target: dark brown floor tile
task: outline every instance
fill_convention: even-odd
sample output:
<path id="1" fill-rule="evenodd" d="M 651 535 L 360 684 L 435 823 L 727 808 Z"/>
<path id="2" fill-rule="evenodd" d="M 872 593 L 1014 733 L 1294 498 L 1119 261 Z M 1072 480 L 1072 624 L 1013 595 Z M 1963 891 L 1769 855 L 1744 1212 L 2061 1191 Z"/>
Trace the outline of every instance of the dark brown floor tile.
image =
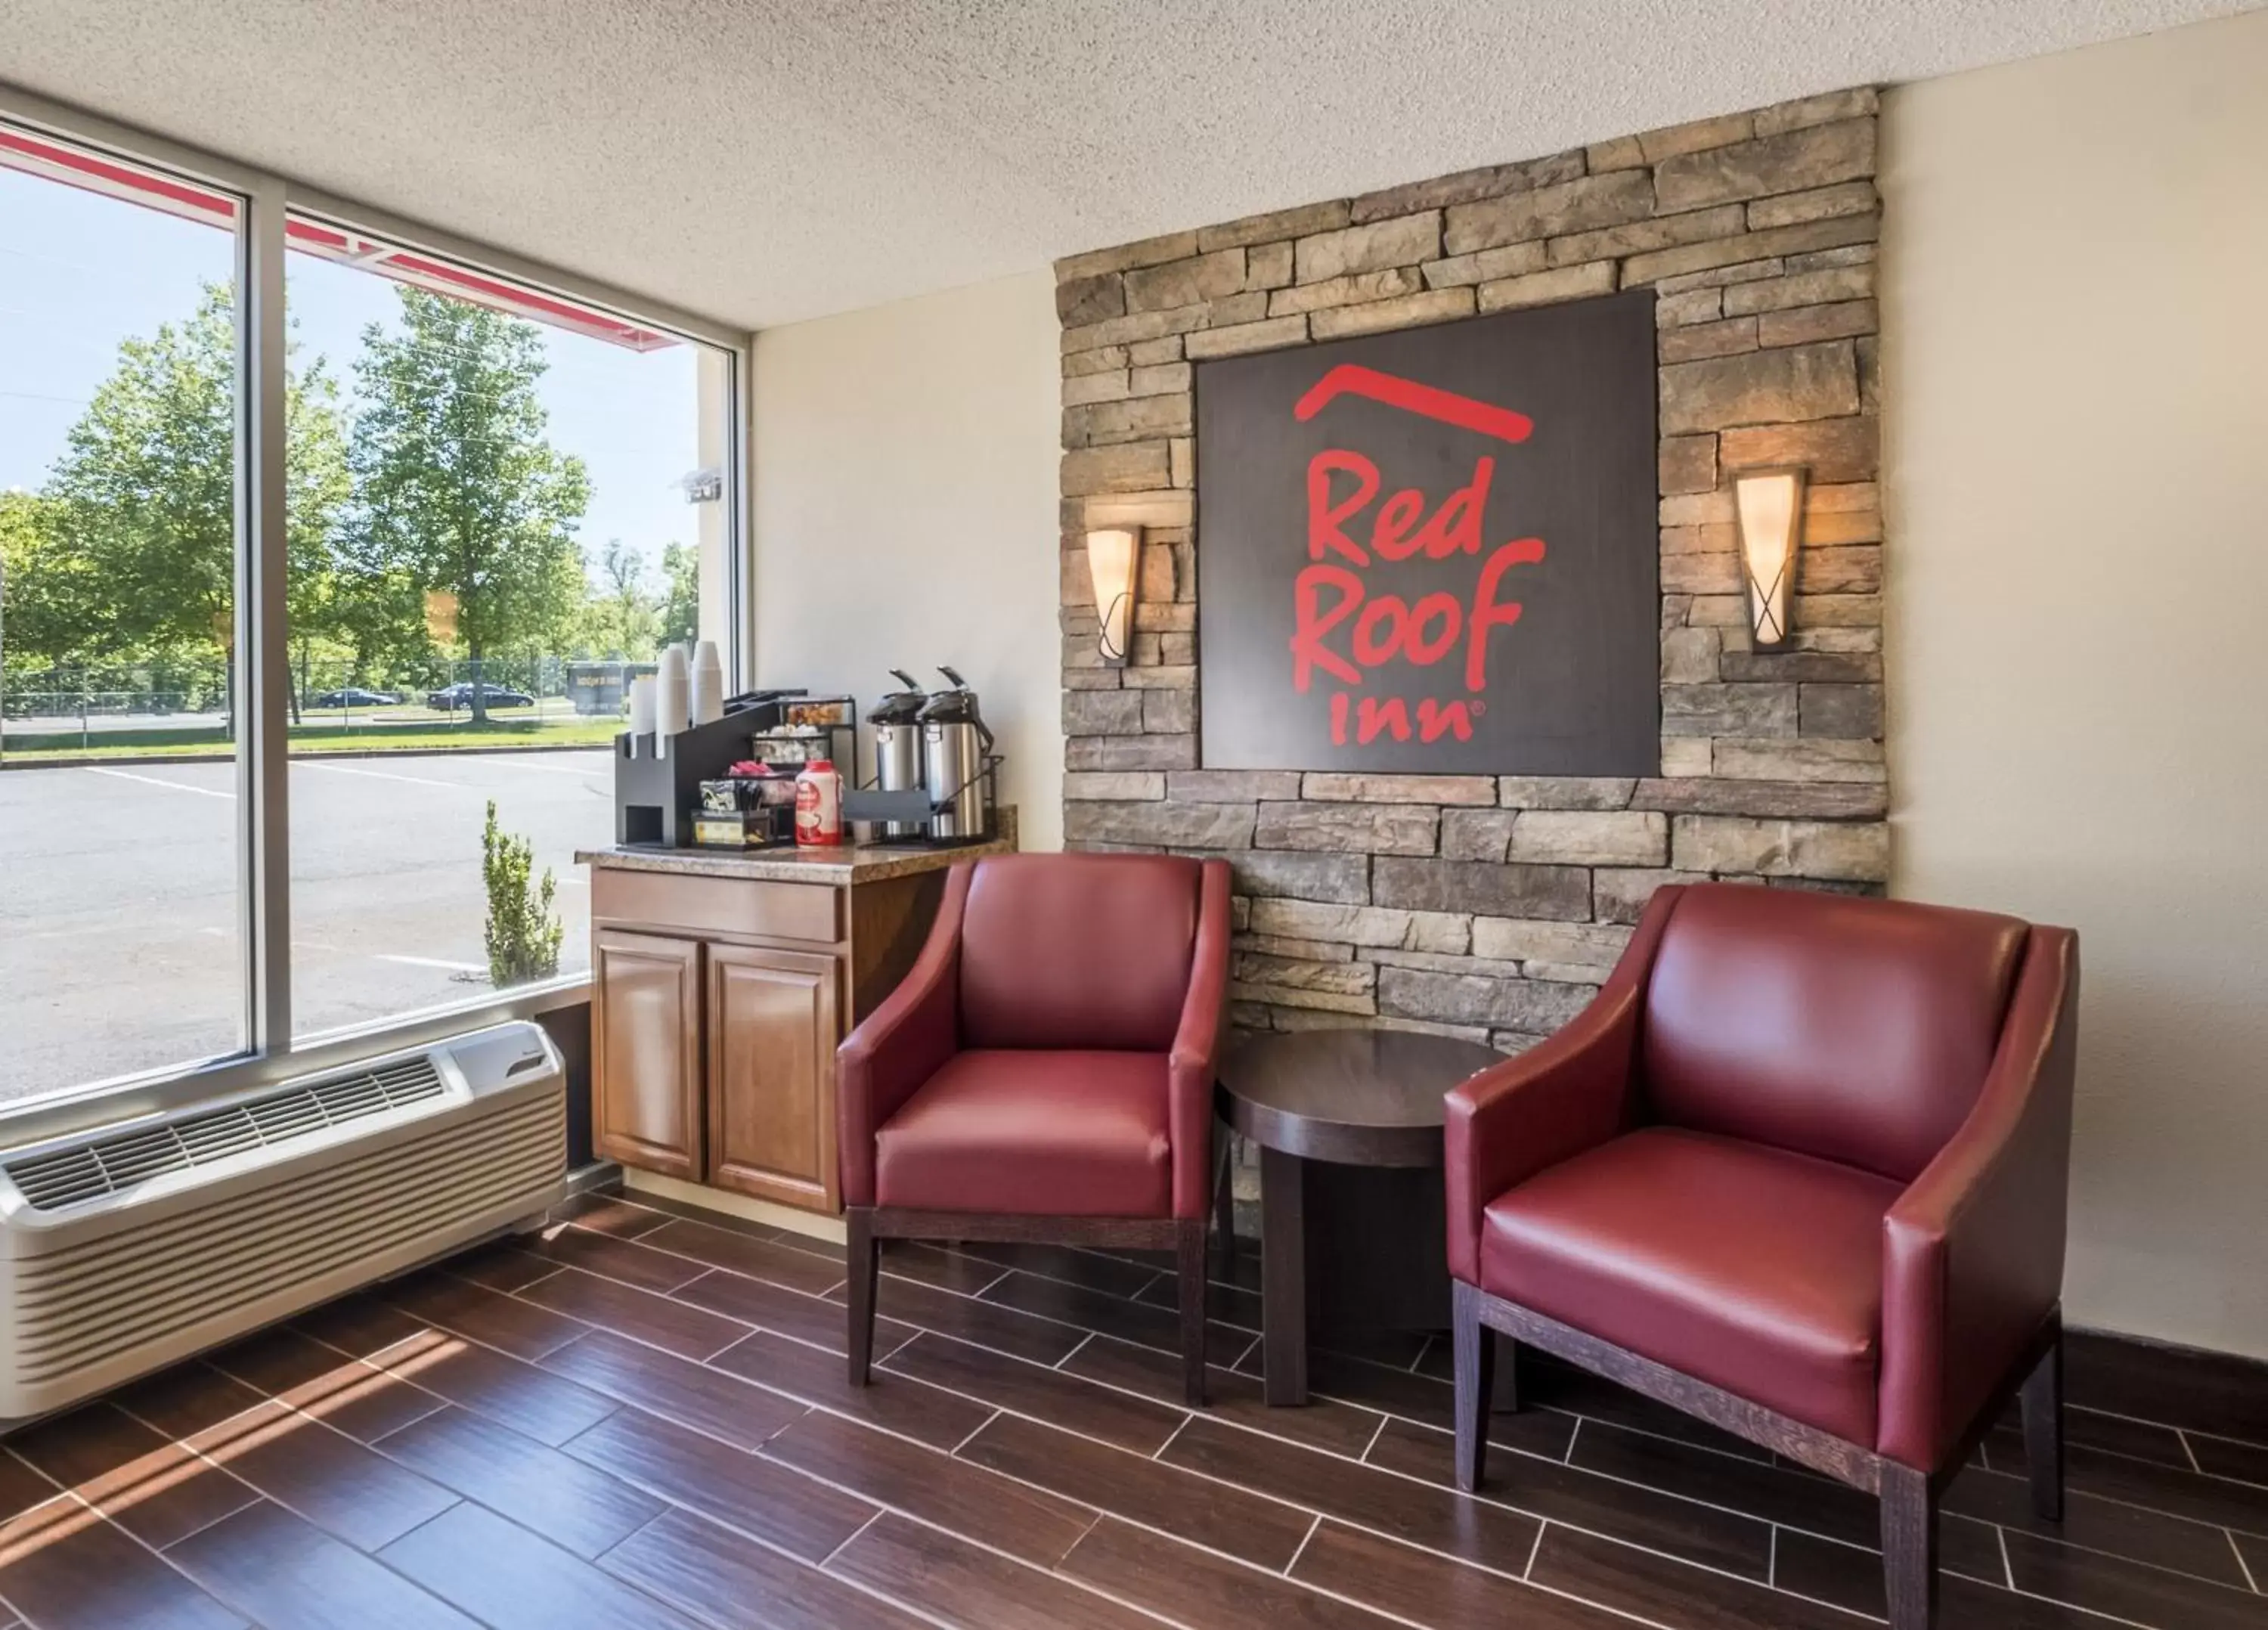
<path id="1" fill-rule="evenodd" d="M 1054 1353 L 1027 1352 L 1018 1354 L 1053 1363 L 1091 1331 L 1178 1353 L 1181 1340 L 1178 1314 L 1170 1309 L 1130 1301 L 1064 1282 L 1017 1272 L 989 1288 L 979 1306 L 997 1304 L 1057 1323 L 1052 1327 L 1070 1337 Z M 1211 1363 L 1230 1367 L 1253 1343 L 1255 1333 L 1211 1322 L 1207 1325 L 1207 1353 Z M 961 1327 L 935 1324 L 928 1326 L 995 1346 L 965 1322 Z"/>
<path id="2" fill-rule="evenodd" d="M 600 1559 L 599 1566 L 652 1596 L 672 1602 L 718 1626 L 762 1626 L 767 1630 L 921 1630 L 928 1622 L 806 1565 L 797 1562 L 685 1510 L 672 1508 Z"/>
<path id="3" fill-rule="evenodd" d="M 672 1221 L 640 1243 L 711 1266 L 723 1268 L 814 1295 L 821 1294 L 843 1281 L 846 1272 L 840 1264 L 794 1247 L 705 1224 L 680 1219 Z"/>
<path id="4" fill-rule="evenodd" d="M 572 1196 L 551 1209 L 553 1220 L 574 1222 L 578 1227 L 621 1238 L 637 1238 L 666 1224 L 671 1219 L 656 1208 L 634 1202 L 617 1192 L 603 1191 Z"/>
<path id="5" fill-rule="evenodd" d="M 1123 1298 L 1132 1298 L 1160 1276 L 1160 1266 L 1072 1247 L 1029 1243 L 966 1242 L 953 1246 L 954 1250 L 996 1265 L 996 1270 L 1011 1267 Z M 1173 1265 L 1168 1261 L 1161 1265 L 1168 1271 Z"/>
<path id="6" fill-rule="evenodd" d="M 2233 1548 L 2239 1553 L 2250 1580 L 2257 1589 L 2268 1589 L 2268 1540 L 2244 1535 L 2231 1535 Z"/>
<path id="7" fill-rule="evenodd" d="M 1568 1524 L 1733 1574 L 1760 1580 L 1768 1577 L 1771 1546 L 1770 1525 L 1755 1519 L 1528 1456 L 1500 1451 L 1491 1455 L 1483 1492 L 1490 1499 L 1551 1522 Z M 1453 1480 L 1452 1440 L 1447 1434 L 1390 1420 L 1369 1457 L 1370 1462 L 1449 1487 Z"/>
<path id="8" fill-rule="evenodd" d="M 1290 1576 L 1439 1630 L 1496 1630 L 1509 1624 L 1528 1630 L 1625 1630 L 1629 1620 L 1446 1558 L 1325 1519 L 1301 1552 Z"/>
<path id="9" fill-rule="evenodd" d="M 961 1537 L 1043 1567 L 1055 1565 L 1092 1524 L 1096 1513 L 932 1449 L 833 1416 L 814 1412 L 766 1442 L 763 1455 L 920 1520 L 949 1528 Z"/>
<path id="10" fill-rule="evenodd" d="M 1522 1348 L 1517 1361 L 1521 1401 L 1525 1409 L 1537 1408 L 1586 1417 L 1696 1444 L 1767 1464 L 1772 1459 L 1770 1452 L 1608 1380 L 1590 1375 L 1534 1348 Z M 1416 1371 L 1446 1384 L 1454 1383 L 1454 1363 L 1448 1342 L 1436 1339 L 1418 1363 Z M 1508 1342 L 1498 1339 L 1499 1367 Z M 1428 1420 L 1427 1424 L 1447 1425 L 1446 1420 Z"/>
<path id="11" fill-rule="evenodd" d="M 107 1403 L 96 1403 L 20 1432 L 10 1440 L 9 1448 L 56 1484 L 71 1489 L 144 1543 L 159 1549 L 261 1497 L 253 1488 Z M 32 1485 L 33 1500 L 46 1499 L 49 1492 Z"/>
<path id="12" fill-rule="evenodd" d="M 2046 1523 L 2033 1515 L 2027 1479 L 1970 1467 L 1965 1468 L 1942 1496 L 1943 1509 L 2008 1528 L 2228 1583 L 2243 1582 L 2225 1533 L 2217 1526 L 2080 1491 L 2076 1479 L 2068 1483 L 2063 1523 Z"/>
<path id="13" fill-rule="evenodd" d="M 1391 1622 L 1365 1609 L 1324 1595 L 1272 1573 L 1265 1573 L 1106 1516 L 1065 1560 L 1060 1572 L 1162 1614 L 1192 1630 L 1241 1630 L 1256 1624 L 1293 1630 L 1387 1630 Z"/>
<path id="14" fill-rule="evenodd" d="M 714 1369 L 602 1331 L 564 1346 L 544 1360 L 544 1367 L 585 1386 L 739 1447 L 752 1449 L 806 1412 L 799 1403 Z"/>
<path id="15" fill-rule="evenodd" d="M 885 1514 L 827 1564 L 829 1571 L 865 1584 L 886 1597 L 912 1603 L 963 1630 L 1159 1630 L 1159 1621 L 1050 1574 L 1042 1572 L 890 1514 Z"/>
<path id="16" fill-rule="evenodd" d="M 57 1494 L 38 1501 L 39 1481 L 18 1466 L 4 1479 L 12 1503 L 31 1502 L 0 1526 L 0 1596 L 45 1630 L 227 1630 L 246 1622 L 115 1526 L 76 1500 Z"/>
<path id="17" fill-rule="evenodd" d="M 585 1463 L 460 1409 L 449 1407 L 380 1441 L 379 1452 L 581 1557 L 595 1557 L 659 1514 L 660 1503 Z"/>
<path id="18" fill-rule="evenodd" d="M 884 1277 L 880 1282 L 877 1304 L 883 1316 L 910 1325 L 946 1334 L 1044 1364 L 1053 1364 L 1064 1357 L 1085 1339 L 1085 1330 L 990 1298 L 979 1300 L 903 1280 Z M 1005 1287 L 1021 1280 L 1032 1284 L 1042 1283 L 1012 1272 L 1001 1284 Z"/>
<path id="19" fill-rule="evenodd" d="M 628 1283 L 642 1289 L 666 1294 L 705 1272 L 709 1264 L 649 1247 L 651 1241 L 634 1242 L 566 1225 L 555 1225 L 542 1235 L 520 1241 L 520 1248 L 546 1261 Z"/>
<path id="20" fill-rule="evenodd" d="M 269 1401 L 260 1392 L 194 1360 L 125 1388 L 112 1397 L 117 1405 L 170 1439 L 189 1439 Z"/>
<path id="21" fill-rule="evenodd" d="M 1880 1507 L 1874 1496 L 1806 1472 L 1727 1456 L 1698 1446 L 1587 1420 L 1577 1432 L 1570 1457 L 1574 1466 L 1635 1485 L 1716 1506 L 1855 1545 L 1872 1546 L 1879 1543 Z"/>
<path id="22" fill-rule="evenodd" d="M 587 1331 L 592 1326 L 552 1309 L 438 1272 L 396 1282 L 384 1288 L 389 1302 L 434 1325 L 520 1359 L 533 1361 Z"/>
<path id="23" fill-rule="evenodd" d="M 2076 1331 L 2066 1332 L 2066 1395 L 2069 1404 L 2268 1447 L 2268 1364 L 2257 1360 L 2166 1346 Z"/>
<path id="24" fill-rule="evenodd" d="M 1208 1371 L 1209 1413 L 1215 1419 L 1248 1425 L 1307 1446 L 1359 1458 L 1375 1435 L 1381 1418 L 1377 1413 L 1312 1394 L 1309 1405 L 1297 1408 L 1273 1408 L 1265 1404 L 1262 1382 L 1241 1373 L 1213 1366 Z M 1182 1366 L 1179 1355 L 1098 1335 L 1077 1351 L 1063 1367 L 1064 1372 L 1088 1376 L 1145 1396 L 1178 1411 L 1183 1396 Z"/>
<path id="25" fill-rule="evenodd" d="M 1185 1420 L 1187 1411 L 1147 1401 L 1059 1370 L 1019 1360 L 932 1333 L 924 1333 L 891 1356 L 884 1373 L 912 1376 L 1142 1454 L 1153 1454 Z M 1179 1387 L 1179 1361 L 1166 1359 L 1172 1367 Z"/>
<path id="26" fill-rule="evenodd" d="M 1877 1619 L 1884 1615 L 1884 1589 L 1879 1557 L 1801 1534 L 1781 1533 L 1776 1575 L 1780 1589 Z M 2107 1630 L 2104 1619 L 2066 1604 L 2022 1594 L 1948 1571 L 1941 1575 L 1939 1630 Z"/>
<path id="27" fill-rule="evenodd" d="M 2203 1473 L 2191 1466 L 2185 1450 L 2178 1464 L 2140 1458 L 2093 1446 L 2074 1437 L 2066 1442 L 2066 1486 L 2115 1500 L 2268 1537 L 2268 1485 Z M 1989 1436 L 1988 1451 L 1993 1470 L 2022 1477 L 2029 1466 L 2020 1433 L 1996 1431 Z M 2268 1451 L 2252 1450 L 2254 1467 L 2268 1472 Z M 2242 1455 L 2247 1446 L 2231 1443 L 2225 1447 Z"/>
<path id="28" fill-rule="evenodd" d="M 322 1530 L 365 1550 L 375 1550 L 453 1504 L 457 1495 L 319 1421 L 273 1402 L 191 1440 L 205 1453 L 239 1478 Z"/>
<path id="29" fill-rule="evenodd" d="M 370 1557 L 270 1502 L 261 1502 L 187 1538 L 167 1554 L 173 1562 L 213 1594 L 268 1626 L 318 1626 L 324 1630 L 478 1630 L 477 1624 Z M 113 1627 L 133 1621 L 107 1621 Z"/>
<path id="30" fill-rule="evenodd" d="M 847 1307 L 842 1302 L 798 1292 L 733 1272 L 715 1272 L 683 1287 L 679 1299 L 782 1335 L 816 1345 L 838 1353 L 848 1353 Z M 886 1318 L 876 1321 L 875 1352 L 883 1354 L 915 1334 L 913 1327 Z"/>
<path id="31" fill-rule="evenodd" d="M 510 1293 L 549 1275 L 556 1265 L 521 1249 L 519 1240 L 502 1240 L 464 1252 L 438 1265 L 438 1269 L 453 1277 L 501 1292 Z"/>
<path id="32" fill-rule="evenodd" d="M 1310 1396 L 1327 1398 L 1447 1430 L 1454 1429 L 1454 1390 L 1451 1384 L 1405 1368 L 1396 1368 L 1317 1348 L 1309 1354 Z M 1563 1457 L 1577 1427 L 1574 1417 L 1545 1407 L 1491 1413 L 1488 1431 L 1492 1442 L 1551 1458 Z M 1241 1368 L 1257 1376 L 1264 1358 L 1257 1353 Z"/>
<path id="33" fill-rule="evenodd" d="M 729 1346 L 747 1333 L 747 1326 L 689 1302 L 642 1290 L 571 1267 L 526 1289 L 521 1295 L 548 1309 L 692 1359 L 702 1359 Z"/>
<path id="34" fill-rule="evenodd" d="M 792 1470 L 658 1418 L 624 1410 L 567 1444 L 567 1452 L 673 1503 L 683 1505 L 812 1561 L 824 1558 L 875 1514 L 874 1505 L 818 1484 Z"/>
<path id="35" fill-rule="evenodd" d="M 877 1368 L 868 1387 L 851 1386 L 844 1357 L 758 1330 L 710 1362 L 771 1390 L 945 1449 L 954 1448 L 990 1417 L 991 1408 L 911 1378 Z"/>
<path id="36" fill-rule="evenodd" d="M 2268 1449 L 2250 1444 L 2193 1434 L 2187 1438 L 2188 1448 L 2194 1454 L 2197 1465 L 2203 1473 L 2268 1487 Z"/>
<path id="37" fill-rule="evenodd" d="M 2015 1589 L 2160 1630 L 2260 1630 L 2268 1625 L 2268 1597 L 2023 1535 L 2009 1533 L 2005 1538 L 2010 1571 Z"/>
<path id="38" fill-rule="evenodd" d="M 2155 1462 L 2185 1471 L 2193 1469 L 2181 1434 L 2172 1427 L 2074 1407 L 2065 1410 L 2066 1442 Z M 2012 1409 L 2009 1419 L 1991 1435 L 1995 1465 L 2002 1464 L 1998 1457 L 2006 1435 L 2021 1455 L 2021 1417 Z M 2021 1470 L 2021 1461 L 2002 1469 Z"/>
<path id="39" fill-rule="evenodd" d="M 626 1191 L 621 1197 L 627 1204 L 651 1208 L 669 1217 L 698 1221 L 718 1228 L 757 1238 L 775 1239 L 785 1236 L 785 1229 L 707 1206 L 698 1206 L 656 1193 Z"/>
<path id="40" fill-rule="evenodd" d="M 1369 1465 L 1309 1450 L 1198 1417 L 1168 1447 L 1160 1458 L 1411 1543 L 1515 1575 L 1523 1569 L 1535 1542 L 1538 1523 L 1531 1516 Z"/>
<path id="41" fill-rule="evenodd" d="M 443 1331 L 430 1331 L 381 1351 L 376 1357 L 385 1367 L 451 1402 L 494 1420 L 524 1436 L 555 1446 L 594 1424 L 621 1406 L 617 1401 L 547 1370 Z"/>
<path id="42" fill-rule="evenodd" d="M 208 1361 L 217 1368 L 366 1443 L 441 1407 L 444 1400 L 401 1375 L 347 1356 L 333 1347 L 289 1326 L 269 1331 L 214 1354 Z"/>
<path id="43" fill-rule="evenodd" d="M 388 1566 L 497 1630 L 694 1630 L 696 1623 L 643 1591 L 482 1507 L 463 1503 L 385 1548 L 379 1558 Z"/>
<path id="44" fill-rule="evenodd" d="M 1207 1310 L 1209 1319 L 1255 1334 L 1262 1330 L 1262 1299 L 1258 1291 L 1213 1280 L 1207 1284 Z M 1178 1273 L 1170 1273 L 1154 1280 L 1134 1298 L 1140 1303 L 1177 1312 L 1179 1302 Z"/>
<path id="45" fill-rule="evenodd" d="M 1004 1416 L 984 1427 L 961 1451 L 961 1457 L 997 1470 L 1072 1501 L 1182 1538 L 1236 1554 L 1263 1567 L 1280 1569 L 1289 1562 L 1312 1523 L 1312 1507 L 1303 1509 L 1135 1454 L 1113 1449 L 1012 1416 Z"/>
<path id="46" fill-rule="evenodd" d="M 1844 1612 L 1773 1589 L 1691 1567 L 1671 1558 L 1553 1524 L 1546 1526 L 1528 1576 L 1534 1584 L 1621 1612 L 1669 1630 L 1856 1630 Z M 1879 1560 L 1852 1553 L 1859 1560 L 1845 1566 L 1879 1570 Z"/>
<path id="47" fill-rule="evenodd" d="M 1010 1270 L 1001 1265 L 923 1242 L 895 1240 L 881 1243 L 879 1270 L 883 1273 L 968 1295 L 976 1295 Z"/>
<path id="48" fill-rule="evenodd" d="M 351 1357 L 367 1358 L 431 1329 L 428 1324 L 386 1301 L 374 1291 L 347 1297 L 312 1310 L 294 1319 L 290 1326 Z"/>

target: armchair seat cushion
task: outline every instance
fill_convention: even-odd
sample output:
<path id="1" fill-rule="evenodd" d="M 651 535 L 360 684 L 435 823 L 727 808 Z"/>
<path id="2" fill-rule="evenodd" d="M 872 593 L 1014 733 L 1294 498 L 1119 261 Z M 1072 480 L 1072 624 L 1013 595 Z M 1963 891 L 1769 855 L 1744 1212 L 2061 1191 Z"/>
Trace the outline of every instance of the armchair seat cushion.
<path id="1" fill-rule="evenodd" d="M 1883 1216 L 1902 1191 L 1897 1183 L 1851 1167 L 1706 1133 L 1653 1126 L 1613 1139 L 1507 1190 L 1484 1209 L 1479 1254 L 1484 1290 L 1854 1443 L 1875 1444 L 1882 1299 Z"/>
<path id="2" fill-rule="evenodd" d="M 1174 1214 L 1167 1054 L 1094 1051 L 973 1050 L 954 1054 L 875 1133 L 877 1204 L 886 1206 L 963 1212 L 1163 1218 Z"/>

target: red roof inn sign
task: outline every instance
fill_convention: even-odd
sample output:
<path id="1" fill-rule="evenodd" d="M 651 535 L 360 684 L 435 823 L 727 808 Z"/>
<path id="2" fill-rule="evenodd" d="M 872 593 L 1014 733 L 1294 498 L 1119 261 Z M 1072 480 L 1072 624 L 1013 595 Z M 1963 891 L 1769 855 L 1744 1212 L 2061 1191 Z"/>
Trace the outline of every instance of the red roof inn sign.
<path id="1" fill-rule="evenodd" d="M 1197 384 L 1202 754 L 1207 767 L 1630 776 L 1654 774 L 1660 757 L 1653 325 L 1651 291 L 1199 365 Z"/>

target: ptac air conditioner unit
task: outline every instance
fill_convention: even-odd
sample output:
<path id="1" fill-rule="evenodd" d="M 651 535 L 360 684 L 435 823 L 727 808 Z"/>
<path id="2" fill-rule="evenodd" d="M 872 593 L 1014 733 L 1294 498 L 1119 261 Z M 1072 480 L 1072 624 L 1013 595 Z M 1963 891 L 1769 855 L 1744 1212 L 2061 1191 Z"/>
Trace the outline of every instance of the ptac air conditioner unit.
<path id="1" fill-rule="evenodd" d="M 41 1415 L 513 1226 L 531 1226 L 563 1193 L 566 1156 L 564 1076 L 559 1056 L 539 1026 L 517 1022 L 357 1067 L 0 1152 L 0 1426 Z"/>

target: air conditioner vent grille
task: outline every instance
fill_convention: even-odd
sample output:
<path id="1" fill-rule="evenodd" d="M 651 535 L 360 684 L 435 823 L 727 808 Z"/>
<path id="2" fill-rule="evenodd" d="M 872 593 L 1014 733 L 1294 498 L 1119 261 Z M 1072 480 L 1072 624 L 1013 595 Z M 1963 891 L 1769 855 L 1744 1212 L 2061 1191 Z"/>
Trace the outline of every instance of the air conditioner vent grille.
<path id="1" fill-rule="evenodd" d="M 265 1097 L 166 1123 L 134 1130 L 0 1166 L 34 1209 L 55 1211 L 119 1193 L 160 1176 L 217 1162 L 254 1148 L 284 1144 L 342 1125 L 445 1095 L 447 1088 L 430 1059 L 419 1058 L 385 1067 L 287 1088 Z"/>

